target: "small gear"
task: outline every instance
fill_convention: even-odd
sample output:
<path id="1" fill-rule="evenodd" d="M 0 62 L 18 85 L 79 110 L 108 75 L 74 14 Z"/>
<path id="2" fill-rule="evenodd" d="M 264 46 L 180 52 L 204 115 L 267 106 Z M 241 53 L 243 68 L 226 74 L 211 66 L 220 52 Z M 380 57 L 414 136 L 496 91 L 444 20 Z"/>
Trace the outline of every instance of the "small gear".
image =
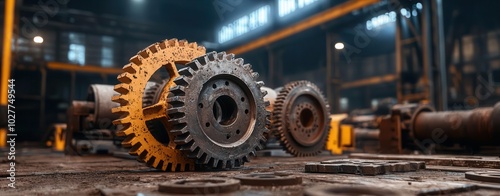
<path id="1" fill-rule="evenodd" d="M 147 127 L 148 122 L 159 119 L 165 128 L 169 129 L 166 98 L 167 100 L 168 90 L 173 83 L 173 79 L 179 75 L 175 64 L 185 64 L 206 53 L 205 48 L 197 45 L 196 43 L 189 43 L 184 40 L 171 39 L 165 41 L 153 44 L 141 51 L 135 56 L 130 59 L 130 63 L 123 67 L 124 72 L 117 77 L 121 83 L 115 86 L 114 90 L 120 94 L 113 96 L 112 100 L 121 104 L 120 106 L 112 109 L 113 113 L 121 113 L 122 115 L 119 119 L 114 121 L 115 124 L 124 126 L 117 133 L 118 136 L 126 136 L 126 139 L 122 142 L 122 146 L 131 148 L 129 152 L 131 155 L 138 156 L 138 160 L 152 167 L 166 171 L 181 171 L 194 169 L 194 160 L 187 158 L 184 153 L 178 150 L 171 134 L 167 131 L 168 138 L 160 138 Z M 163 89 L 157 89 L 161 92 L 157 102 L 149 106 L 143 107 L 143 97 L 148 95 L 143 94 L 146 88 L 146 85 L 154 73 L 161 68 L 165 68 L 170 76 Z"/>
<path id="2" fill-rule="evenodd" d="M 325 145 L 329 129 L 329 106 L 318 87 L 309 81 L 297 81 L 286 84 L 280 91 L 276 99 L 272 116 L 272 132 L 276 134 L 285 150 L 295 156 L 313 156 L 319 154 L 323 149 Z"/>
<path id="3" fill-rule="evenodd" d="M 195 60 L 178 72 L 182 75 L 174 80 L 176 86 L 170 89 L 171 95 L 168 99 L 168 105 L 173 107 L 168 109 L 168 113 L 173 126 L 172 132 L 175 136 L 175 141 L 182 151 L 188 152 L 188 157 L 196 158 L 199 164 L 215 168 L 229 168 L 238 167 L 249 160 L 249 155 L 255 155 L 256 150 L 262 149 L 262 145 L 265 141 L 263 134 L 267 132 L 266 125 L 269 121 L 269 112 L 265 109 L 266 103 L 263 98 L 266 92 L 260 90 L 264 83 L 255 81 L 259 75 L 251 69 L 249 64 L 244 64 L 241 58 L 235 59 L 233 54 L 211 52 L 206 55 Z"/>

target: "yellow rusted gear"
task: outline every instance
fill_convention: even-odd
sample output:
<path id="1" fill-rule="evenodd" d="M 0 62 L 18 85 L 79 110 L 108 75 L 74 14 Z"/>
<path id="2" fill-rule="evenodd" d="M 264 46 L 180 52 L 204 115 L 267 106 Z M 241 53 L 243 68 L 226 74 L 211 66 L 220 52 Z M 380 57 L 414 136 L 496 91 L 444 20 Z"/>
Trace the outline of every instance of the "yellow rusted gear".
<path id="1" fill-rule="evenodd" d="M 187 158 L 184 153 L 177 149 L 174 140 L 174 136 L 168 133 L 168 144 L 158 141 L 149 130 L 146 122 L 159 119 L 166 128 L 169 129 L 168 116 L 166 112 L 167 108 L 167 97 L 170 88 L 174 85 L 173 81 L 179 74 L 175 64 L 185 64 L 206 53 L 206 49 L 194 43 L 189 43 L 184 40 L 172 39 L 153 44 L 141 51 L 130 59 L 130 63 L 123 67 L 124 72 L 118 76 L 118 80 L 122 83 L 115 85 L 114 90 L 121 94 L 113 96 L 112 100 L 121 104 L 120 106 L 112 109 L 113 113 L 122 113 L 122 116 L 113 123 L 124 127 L 117 132 L 117 136 L 127 136 L 121 144 L 125 147 L 130 147 L 130 154 L 138 157 L 139 161 L 144 162 L 149 166 L 166 171 L 182 171 L 194 169 L 194 160 Z M 142 102 L 146 85 L 154 73 L 162 67 L 166 69 L 170 77 L 167 82 L 161 90 L 161 94 L 157 103 L 143 108 Z"/>

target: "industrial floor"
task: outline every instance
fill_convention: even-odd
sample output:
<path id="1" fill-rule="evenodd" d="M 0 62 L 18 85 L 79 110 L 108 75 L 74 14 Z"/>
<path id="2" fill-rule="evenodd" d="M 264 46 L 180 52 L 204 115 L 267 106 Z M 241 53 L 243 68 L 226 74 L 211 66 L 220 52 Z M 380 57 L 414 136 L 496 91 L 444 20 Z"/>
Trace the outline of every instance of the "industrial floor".
<path id="1" fill-rule="evenodd" d="M 370 187 L 378 187 L 399 192 L 403 195 L 451 194 L 456 195 L 500 195 L 500 183 L 486 183 L 469 180 L 464 177 L 464 171 L 482 171 L 487 169 L 477 168 L 427 165 L 427 169 L 415 172 L 397 173 L 374 176 L 364 176 L 349 174 L 304 173 L 304 163 L 344 158 L 348 156 L 334 156 L 328 155 L 302 158 L 281 156 L 267 157 L 255 157 L 243 167 L 238 169 L 218 171 L 176 172 L 164 172 L 153 170 L 134 160 L 110 156 L 98 156 L 94 155 L 84 156 L 66 156 L 58 152 L 53 152 L 49 149 L 23 148 L 16 151 L 16 189 L 7 187 L 7 172 L 1 172 L 3 184 L 0 189 L 0 195 L 168 195 L 158 192 L 158 185 L 172 179 L 183 179 L 193 177 L 211 178 L 215 177 L 230 178 L 236 175 L 255 172 L 271 172 L 278 171 L 296 174 L 303 178 L 302 185 L 275 187 L 265 187 L 241 186 L 239 191 L 227 195 L 303 195 L 305 190 L 317 185 Z M 5 148 L 2 152 L 1 166 L 2 170 L 6 170 L 8 164 Z M 489 162 L 493 167 L 500 166 L 500 160 Z M 466 157 L 470 159 L 484 159 L 480 157 Z M 500 170 L 490 168 L 486 170 Z M 475 190 L 469 189 L 476 186 Z M 431 161 L 427 163 L 437 163 Z"/>

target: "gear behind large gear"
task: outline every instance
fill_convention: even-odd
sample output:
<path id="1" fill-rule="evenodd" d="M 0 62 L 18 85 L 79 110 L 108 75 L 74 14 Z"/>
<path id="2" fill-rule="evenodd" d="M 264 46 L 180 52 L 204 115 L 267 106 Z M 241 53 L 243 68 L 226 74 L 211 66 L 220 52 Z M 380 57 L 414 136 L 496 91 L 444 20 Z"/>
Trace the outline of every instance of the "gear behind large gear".
<path id="1" fill-rule="evenodd" d="M 175 136 L 175 143 L 192 158 L 196 158 L 199 164 L 216 168 L 228 168 L 237 167 L 250 160 L 248 155 L 254 155 L 256 150 L 262 149 L 262 145 L 265 141 L 263 134 L 267 132 L 266 124 L 268 123 L 269 112 L 265 109 L 266 105 L 263 98 L 266 93 L 261 91 L 264 82 L 256 82 L 258 74 L 254 72 L 249 64 L 243 64 L 243 59 L 235 59 L 233 54 L 219 53 L 212 52 L 195 60 L 179 71 L 181 75 L 175 81 L 176 86 L 170 89 L 171 95 L 168 99 L 168 105 L 173 106 L 167 110 L 173 127 L 171 131 Z"/>
<path id="2" fill-rule="evenodd" d="M 116 124 L 123 125 L 123 128 L 117 132 L 117 136 L 126 136 L 126 139 L 121 143 L 125 147 L 131 147 L 129 153 L 137 157 L 139 161 L 143 162 L 152 167 L 166 171 L 181 171 L 194 169 L 194 160 L 187 158 L 185 154 L 176 148 L 176 144 L 173 140 L 174 136 L 167 132 L 167 134 L 157 134 L 148 127 L 150 121 L 160 120 L 165 128 L 169 129 L 169 125 L 167 121 L 168 117 L 166 113 L 168 89 L 173 85 L 173 79 L 179 75 L 175 64 L 185 64 L 200 56 L 205 55 L 205 48 L 197 45 L 196 43 L 189 43 L 184 40 L 171 39 L 156 43 L 139 52 L 136 56 L 132 57 L 129 64 L 123 67 L 124 72 L 117 77 L 121 83 L 115 86 L 115 91 L 121 94 L 113 96 L 113 101 L 120 103 L 120 107 L 112 108 L 114 113 L 122 113 L 122 117 L 113 122 Z M 169 74 L 169 78 L 163 89 L 158 89 L 160 94 L 156 102 L 152 104 L 143 104 L 144 95 L 147 100 L 151 93 L 144 94 L 147 82 L 149 81 L 155 72 L 164 67 Z"/>
<path id="3" fill-rule="evenodd" d="M 281 89 L 275 101 L 272 117 L 272 133 L 276 134 L 285 150 L 295 156 L 313 156 L 318 154 L 324 149 L 328 135 L 329 129 L 329 107 L 318 87 L 309 81 L 295 81 L 287 84 Z"/>

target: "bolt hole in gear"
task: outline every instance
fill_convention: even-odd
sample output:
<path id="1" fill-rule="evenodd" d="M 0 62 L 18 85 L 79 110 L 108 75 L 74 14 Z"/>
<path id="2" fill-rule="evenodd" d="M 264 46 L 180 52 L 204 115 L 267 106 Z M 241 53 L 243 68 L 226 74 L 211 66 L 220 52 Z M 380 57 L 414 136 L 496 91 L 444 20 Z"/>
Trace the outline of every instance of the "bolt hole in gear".
<path id="1" fill-rule="evenodd" d="M 184 40 L 171 39 L 156 43 L 151 45 L 130 59 L 130 63 L 123 67 L 124 72 L 117 77 L 120 82 L 114 88 L 119 94 L 112 97 L 112 100 L 120 104 L 120 106 L 112 109 L 113 113 L 121 114 L 120 118 L 113 122 L 124 127 L 118 131 L 117 135 L 126 137 L 122 143 L 123 146 L 130 148 L 129 154 L 136 156 L 139 161 L 144 162 L 149 166 L 166 171 L 181 171 L 194 169 L 194 160 L 188 158 L 183 152 L 176 148 L 173 135 L 168 130 L 173 126 L 168 123 L 167 107 L 167 97 L 170 89 L 174 84 L 174 80 L 179 74 L 176 66 L 185 64 L 206 53 L 205 48 L 194 43 L 190 43 Z M 167 74 L 169 79 L 149 90 L 145 87 L 147 83 L 153 81 L 160 83 L 164 77 L 161 73 Z M 160 73 L 158 78 L 155 73 Z M 149 95 L 143 95 L 144 92 Z"/>
<path id="2" fill-rule="evenodd" d="M 197 163 L 211 168 L 229 168 L 238 167 L 249 160 L 249 155 L 255 155 L 256 150 L 262 149 L 262 145 L 265 140 L 263 134 L 267 132 L 266 126 L 269 121 L 269 113 L 265 110 L 266 104 L 263 97 L 265 93 L 260 90 L 264 83 L 256 81 L 258 74 L 254 72 L 249 64 L 244 64 L 241 58 L 235 59 L 233 54 L 211 52 L 206 55 L 196 59 L 179 71 L 180 75 L 174 80 L 175 84 L 170 90 L 171 94 L 168 100 L 168 105 L 173 107 L 168 109 L 169 121 L 172 125 L 171 133 L 175 136 L 174 140 L 179 149 L 187 153 L 188 157 L 197 159 Z"/>
<path id="3" fill-rule="evenodd" d="M 318 87 L 309 81 L 297 81 L 295 82 L 290 82 L 280 89 L 273 106 L 272 121 L 272 133 L 276 134 L 285 150 L 295 156 L 313 156 L 319 154 L 324 148 L 328 136 L 329 128 L 329 107 Z"/>

